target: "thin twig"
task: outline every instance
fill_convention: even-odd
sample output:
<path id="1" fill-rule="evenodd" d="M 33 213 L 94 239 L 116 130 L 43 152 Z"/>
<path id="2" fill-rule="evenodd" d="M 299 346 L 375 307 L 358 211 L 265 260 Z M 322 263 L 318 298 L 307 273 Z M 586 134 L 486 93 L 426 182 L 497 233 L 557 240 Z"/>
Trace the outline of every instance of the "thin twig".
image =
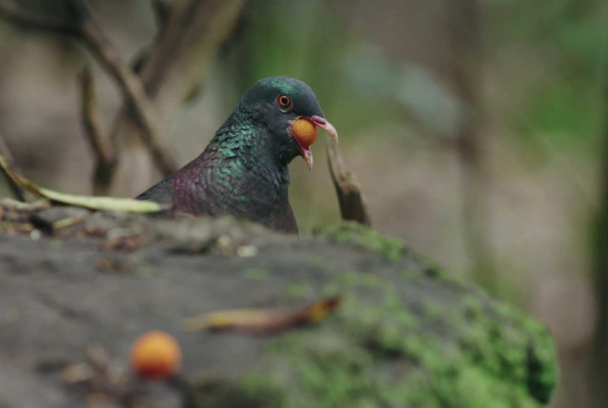
<path id="1" fill-rule="evenodd" d="M 161 30 L 166 27 L 169 20 L 170 20 L 173 9 L 172 5 L 165 0 L 153 0 L 152 3 L 153 9 L 157 24 Z"/>
<path id="2" fill-rule="evenodd" d="M 92 148 L 97 160 L 107 165 L 114 161 L 114 156 L 109 145 L 102 136 L 99 123 L 96 112 L 96 92 L 93 74 L 89 66 L 86 66 L 78 75 L 79 81 L 81 85 L 82 93 L 81 104 L 83 125 L 85 129 L 87 138 Z"/>
<path id="3" fill-rule="evenodd" d="M 166 0 L 153 0 L 151 1 L 153 11 L 158 28 L 157 38 L 161 38 L 165 34 L 168 24 L 172 17 L 175 10 L 175 5 L 171 4 Z M 151 53 L 151 49 L 147 47 L 139 51 L 139 52 L 131 64 L 133 72 L 139 76 L 141 76 L 141 71 L 145 64 Z"/>
<path id="4" fill-rule="evenodd" d="M 96 159 L 96 165 L 93 186 L 93 190 L 96 195 L 104 191 L 111 181 L 111 176 L 117 163 L 116 156 L 110 144 L 102 135 L 96 109 L 96 93 L 93 73 L 88 65 L 79 73 L 78 78 L 81 89 L 81 116 L 85 135 L 91 147 Z"/>
<path id="5" fill-rule="evenodd" d="M 70 23 L 57 23 L 33 16 L 24 11 L 17 0 L 0 0 L 0 14 L 7 15 L 20 24 L 25 24 L 35 29 L 45 29 L 70 35 L 82 42 L 117 82 L 126 100 L 125 106 L 120 110 L 109 139 L 115 147 L 114 151 L 128 159 L 120 160 L 113 173 L 111 187 L 103 193 L 115 195 L 133 195 L 146 186 L 131 180 L 128 187 L 123 186 L 126 173 L 132 175 L 131 158 L 140 148 L 148 150 L 153 161 L 152 166 L 160 169 L 163 174 L 172 173 L 177 167 L 170 153 L 172 149 L 165 134 L 170 126 L 158 119 L 173 117 L 193 88 L 200 86 L 220 47 L 230 32 L 245 0 L 181 0 L 172 2 L 166 25 L 160 32 L 152 49 L 139 59 L 139 68 L 137 72 L 120 60 L 112 47 L 93 22 L 82 0 L 70 0 L 71 12 Z M 141 176 L 137 179 L 150 183 L 145 176 Z M 157 115 L 156 108 L 163 113 L 162 117 Z"/>
<path id="6" fill-rule="evenodd" d="M 245 0 L 179 0 L 171 2 L 172 8 L 169 19 L 158 36 L 149 52 L 143 57 L 138 58 L 138 72 L 149 96 L 168 121 L 183 107 L 185 98 L 192 94 L 193 88 L 200 88 L 221 46 L 232 30 Z M 117 167 L 113 185 L 108 194 L 112 195 L 131 196 L 139 193 L 153 182 L 156 176 L 150 170 L 149 164 L 141 160 L 138 152 L 142 147 L 134 134 L 138 131 L 132 124 L 132 120 L 128 110 L 123 108 L 118 112 L 110 139 L 122 156 L 133 158 L 133 160 L 121 160 Z M 134 161 L 140 172 L 133 178 Z M 128 178 L 129 183 L 122 182 Z"/>
<path id="7" fill-rule="evenodd" d="M 163 139 L 160 135 L 160 129 L 167 129 L 159 120 L 159 115 L 153 104 L 148 97 L 141 81 L 128 65 L 120 59 L 101 31 L 89 20 L 81 26 L 81 34 L 88 48 L 114 79 L 119 86 L 125 98 L 129 102 L 141 128 L 140 136 L 148 149 L 158 169 L 166 176 L 176 171 L 178 167 L 171 153 L 171 147 L 162 143 Z"/>
<path id="8" fill-rule="evenodd" d="M 362 193 L 360 185 L 354 172 L 345 168 L 344 162 L 338 146 L 331 142 L 326 143 L 327 156 L 330 172 L 338 197 L 342 219 L 355 221 L 363 225 L 371 226 L 372 224 L 367 205 Z"/>
<path id="9" fill-rule="evenodd" d="M 70 0 L 73 21 L 61 23 L 46 20 L 37 16 L 31 15 L 18 6 L 11 0 L 0 0 L 0 14 L 4 14 L 20 24 L 34 28 L 48 30 L 71 35 L 81 41 L 116 82 L 124 97 L 129 103 L 141 129 L 140 135 L 144 144 L 148 149 L 156 165 L 163 174 L 167 175 L 173 173 L 177 168 L 176 162 L 172 156 L 170 146 L 163 145 L 160 133 L 167 128 L 160 122 L 158 113 L 148 97 L 140 79 L 126 63 L 122 61 L 106 37 L 93 22 L 86 6 L 81 0 Z"/>
<path id="10" fill-rule="evenodd" d="M 8 185 L 15 198 L 22 202 L 26 202 L 25 191 L 22 186 L 15 182 L 12 176 L 6 172 L 2 166 L 0 166 L 0 170 L 2 171 L 5 176 Z M 11 164 L 14 169 L 13 158 L 7 145 L 1 134 L 0 137 L 0 154 Z"/>

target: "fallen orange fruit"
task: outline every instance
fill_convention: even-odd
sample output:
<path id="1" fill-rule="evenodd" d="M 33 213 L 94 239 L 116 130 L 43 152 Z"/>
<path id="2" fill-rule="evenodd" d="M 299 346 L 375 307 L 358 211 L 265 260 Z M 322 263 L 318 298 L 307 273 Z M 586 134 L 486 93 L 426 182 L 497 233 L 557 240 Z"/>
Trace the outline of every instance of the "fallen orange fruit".
<path id="1" fill-rule="evenodd" d="M 140 336 L 133 344 L 131 351 L 131 363 L 134 370 L 141 378 L 148 380 L 165 380 L 172 377 L 179 369 L 181 365 L 182 355 L 181 347 L 171 335 L 161 331 L 151 331 Z"/>

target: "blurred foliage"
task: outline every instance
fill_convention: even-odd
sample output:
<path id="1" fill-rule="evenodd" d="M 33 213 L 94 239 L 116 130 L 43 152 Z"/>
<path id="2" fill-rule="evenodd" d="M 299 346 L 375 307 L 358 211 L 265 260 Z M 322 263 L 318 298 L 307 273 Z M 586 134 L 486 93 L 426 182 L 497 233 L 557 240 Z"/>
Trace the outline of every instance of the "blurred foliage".
<path id="1" fill-rule="evenodd" d="M 558 147 L 594 149 L 603 136 L 604 114 L 603 88 L 600 84 L 605 82 L 608 53 L 608 2 L 599 0 L 557 0 L 549 2 L 534 2 L 519 0 L 499 2 L 490 7 L 490 21 L 499 22 L 498 30 L 492 30 L 497 40 L 505 44 L 514 44 L 528 51 L 534 50 L 544 61 L 545 72 L 538 79 L 517 111 L 511 112 L 511 120 L 515 128 L 514 134 L 519 136 L 532 147 L 541 147 L 545 143 L 540 143 L 539 138 L 550 138 L 550 142 Z"/>
<path id="2" fill-rule="evenodd" d="M 552 143 L 562 147 L 572 147 L 582 144 L 588 145 L 590 140 L 594 141 L 601 140 L 604 117 L 602 106 L 602 92 L 597 85 L 584 80 L 580 79 L 576 81 L 564 81 L 558 84 L 554 82 L 543 84 L 536 90 L 532 92 L 521 117 L 516 119 L 520 120 L 519 132 L 514 133 L 524 136 L 534 143 L 536 138 L 550 137 Z"/>

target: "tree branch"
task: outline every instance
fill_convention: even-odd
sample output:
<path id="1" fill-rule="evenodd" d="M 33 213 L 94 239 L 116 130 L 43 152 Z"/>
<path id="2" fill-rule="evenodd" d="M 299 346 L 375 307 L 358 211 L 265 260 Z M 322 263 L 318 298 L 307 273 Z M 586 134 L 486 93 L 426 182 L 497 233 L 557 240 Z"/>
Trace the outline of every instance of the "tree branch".
<path id="1" fill-rule="evenodd" d="M 360 185 L 356 177 L 355 173 L 345 168 L 344 162 L 339 149 L 337 145 L 332 142 L 326 142 L 327 156 L 331 177 L 337 192 L 342 219 L 355 221 L 363 225 L 371 226 L 372 224 L 367 205 L 362 193 Z"/>
<path id="2" fill-rule="evenodd" d="M 158 27 L 161 29 L 165 28 L 170 20 L 173 9 L 172 5 L 165 0 L 152 0 L 152 4 L 154 13 Z"/>
<path id="3" fill-rule="evenodd" d="M 94 176 L 93 189 L 94 194 L 98 195 L 105 190 L 110 182 L 112 172 L 116 165 L 116 156 L 108 141 L 102 135 L 96 109 L 96 92 L 93 74 L 89 66 L 86 66 L 79 74 L 78 78 L 81 90 L 81 117 L 85 135 L 91 147 L 96 160 Z"/>
<path id="4" fill-rule="evenodd" d="M 178 0 L 171 8 L 166 25 L 161 31 L 148 57 L 140 61 L 141 80 L 132 69 L 120 59 L 109 42 L 93 22 L 82 0 L 71 0 L 71 17 L 69 23 L 55 22 L 31 15 L 18 6 L 15 0 L 0 0 L 0 12 L 18 23 L 37 29 L 44 29 L 71 35 L 81 41 L 117 83 L 126 101 L 117 118 L 110 139 L 117 157 L 116 170 L 109 176 L 111 180 L 103 195 L 132 196 L 149 186 L 155 179 L 154 166 L 164 175 L 171 173 L 177 169 L 168 140 L 168 121 L 160 121 L 158 112 L 162 112 L 164 117 L 170 119 L 181 107 L 185 99 L 200 87 L 221 45 L 234 25 L 244 0 Z M 148 150 L 152 160 L 146 154 L 141 154 L 142 150 Z"/>
<path id="5" fill-rule="evenodd" d="M 101 133 L 100 127 L 96 112 L 96 93 L 94 79 L 92 72 L 88 65 L 79 73 L 78 78 L 82 88 L 81 110 L 83 125 L 88 140 L 98 161 L 107 165 L 115 161 L 114 156 L 110 146 L 104 139 Z"/>
<path id="6" fill-rule="evenodd" d="M 156 165 L 164 175 L 169 175 L 177 169 L 177 165 L 171 153 L 171 148 L 162 144 L 161 132 L 166 130 L 166 126 L 160 122 L 158 113 L 148 97 L 140 80 L 126 63 L 121 60 L 113 47 L 105 36 L 94 23 L 86 6 L 82 0 L 70 0 L 72 21 L 63 23 L 48 21 L 42 18 L 30 14 L 14 4 L 12 0 L 0 0 L 0 12 L 15 21 L 33 28 L 49 30 L 71 35 L 82 42 L 108 73 L 112 77 L 130 106 L 130 110 L 136 118 L 140 128 L 140 135 L 144 144 L 148 149 Z"/>
<path id="7" fill-rule="evenodd" d="M 179 0 L 173 4 L 169 19 L 159 35 L 148 56 L 140 62 L 140 75 L 146 90 L 158 109 L 169 120 L 182 108 L 184 100 L 203 84 L 206 74 L 214 61 L 220 47 L 231 31 L 245 0 Z M 156 181 L 157 177 L 153 172 L 148 159 L 141 155 L 141 143 L 133 135 L 139 131 L 133 124 L 127 109 L 122 109 L 114 122 L 115 126 L 110 137 L 118 153 L 128 158 L 119 162 L 111 189 L 106 193 L 111 195 L 126 196 L 136 195 Z"/>
<path id="8" fill-rule="evenodd" d="M 176 171 L 178 167 L 172 155 L 172 147 L 162 144 L 164 139 L 161 135 L 161 129 L 166 131 L 166 126 L 160 123 L 159 114 L 148 97 L 141 81 L 128 65 L 120 59 L 101 31 L 90 21 L 81 25 L 81 34 L 90 51 L 113 78 L 122 92 L 125 99 L 129 102 L 132 112 L 137 119 L 141 130 L 140 135 L 144 144 L 148 149 L 156 165 L 163 175 L 168 175 Z"/>

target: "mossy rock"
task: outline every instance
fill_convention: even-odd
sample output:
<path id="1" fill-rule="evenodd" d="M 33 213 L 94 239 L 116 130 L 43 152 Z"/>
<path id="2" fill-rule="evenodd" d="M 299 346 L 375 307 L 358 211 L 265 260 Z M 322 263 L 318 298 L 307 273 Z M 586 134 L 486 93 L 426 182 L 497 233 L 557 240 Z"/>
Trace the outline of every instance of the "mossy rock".
<path id="1" fill-rule="evenodd" d="M 272 399 L 256 406 L 291 407 L 421 407 L 488 408 L 542 407 L 548 402 L 556 381 L 555 351 L 551 337 L 543 326 L 510 307 L 496 304 L 480 293 L 466 293 L 468 289 L 447 285 L 439 298 L 430 299 L 426 278 L 413 279 L 408 272 L 402 282 L 370 274 L 337 274 L 338 285 L 331 283 L 329 293 L 338 292 L 344 296 L 344 306 L 332 320 L 321 329 L 302 333 L 293 333 L 272 341 L 265 351 L 270 357 L 270 365 L 249 374 L 243 383 L 244 390 L 252 396 L 267 395 Z"/>
<path id="2" fill-rule="evenodd" d="M 67 386 L 60 375 L 66 365 L 85 362 L 87 346 L 102 345 L 119 366 L 127 367 L 130 343 L 145 330 L 160 329 L 174 334 L 184 350 L 181 395 L 176 395 L 176 387 L 146 384 L 137 388 L 146 407 L 265 408 L 347 407 L 352 408 L 400 407 L 417 408 L 534 408 L 546 406 L 558 378 L 554 346 L 551 337 L 542 325 L 513 308 L 491 299 L 475 287 L 458 283 L 398 241 L 387 239 L 376 232 L 352 223 L 328 229 L 315 238 L 302 239 L 277 235 L 258 227 L 227 220 L 177 218 L 168 220 L 91 213 L 81 222 L 59 232 L 45 227 L 41 236 L 31 228 L 42 228 L 41 220 L 61 220 L 63 210 L 53 209 L 53 213 L 4 211 L 0 247 L 0 343 L 0 400 L 8 407 L 52 407 L 83 406 L 91 394 L 105 393 L 109 406 L 118 406 L 120 400 L 110 392 L 89 385 Z M 232 333 L 183 333 L 181 327 L 182 319 L 203 313 L 232 308 L 295 307 L 335 294 L 343 300 L 336 313 L 318 325 L 270 336 L 248 336 Z M 20 392 L 26 388 L 37 392 Z"/>

